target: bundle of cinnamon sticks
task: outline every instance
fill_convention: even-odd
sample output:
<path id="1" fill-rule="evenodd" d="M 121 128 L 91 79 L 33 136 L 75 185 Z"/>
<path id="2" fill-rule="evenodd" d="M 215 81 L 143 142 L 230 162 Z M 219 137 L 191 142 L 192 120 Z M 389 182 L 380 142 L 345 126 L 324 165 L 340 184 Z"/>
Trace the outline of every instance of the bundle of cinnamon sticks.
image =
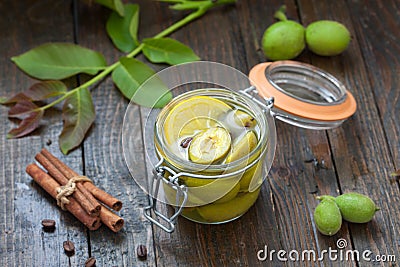
<path id="1" fill-rule="evenodd" d="M 64 209 L 68 210 L 72 214 L 87 227 L 91 230 L 95 230 L 99 228 L 102 223 L 109 227 L 112 231 L 117 232 L 124 226 L 124 220 L 116 214 L 112 212 L 109 208 L 118 211 L 122 208 L 122 202 L 94 185 L 89 178 L 79 175 L 47 150 L 43 148 L 35 157 L 35 158 L 45 170 L 44 170 L 34 163 L 27 166 L 26 171 L 33 179 L 37 183 L 54 198 L 57 199 L 57 203 Z"/>

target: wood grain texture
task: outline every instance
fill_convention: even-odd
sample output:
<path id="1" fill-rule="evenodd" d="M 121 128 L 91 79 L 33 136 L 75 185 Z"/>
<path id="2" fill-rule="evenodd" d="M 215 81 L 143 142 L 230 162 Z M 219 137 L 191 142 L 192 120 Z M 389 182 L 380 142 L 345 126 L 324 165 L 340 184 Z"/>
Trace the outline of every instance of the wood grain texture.
<path id="1" fill-rule="evenodd" d="M 369 59 L 364 55 L 374 53 L 376 60 L 380 60 L 383 51 L 377 47 L 372 47 L 359 43 L 357 36 L 362 36 L 368 40 L 375 39 L 371 34 L 377 30 L 373 25 L 366 21 L 363 28 L 356 28 L 352 26 L 355 21 L 363 21 L 363 16 L 360 12 L 360 7 L 368 6 L 371 1 L 357 2 L 353 1 L 347 2 L 323 3 L 319 1 L 314 1 L 311 9 L 308 1 L 304 1 L 302 12 L 307 12 L 308 18 L 303 23 L 308 24 L 314 20 L 325 18 L 334 19 L 346 24 L 353 36 L 349 49 L 337 58 L 337 61 L 315 56 L 311 59 L 313 64 L 324 68 L 342 80 L 350 91 L 354 93 L 358 103 L 357 113 L 342 127 L 328 132 L 331 147 L 340 187 L 342 193 L 354 191 L 369 195 L 381 207 L 381 211 L 377 214 L 372 222 L 368 224 L 347 224 L 350 230 L 354 247 L 360 251 L 368 249 L 372 251 L 373 256 L 381 254 L 394 255 L 398 258 L 399 252 L 398 242 L 400 237 L 398 221 L 393 221 L 393 218 L 398 217 L 400 210 L 394 207 L 399 207 L 399 187 L 395 184 L 391 183 L 389 175 L 390 171 L 394 169 L 393 162 L 390 151 L 398 145 L 392 131 L 396 124 L 388 129 L 390 138 L 387 133 L 386 126 L 379 114 L 379 107 L 370 82 L 371 76 L 378 80 L 386 80 L 378 73 L 367 72 L 368 67 L 374 58 Z M 393 23 L 395 19 L 386 15 L 387 9 L 383 5 L 373 8 L 378 17 Z M 397 72 L 392 67 L 379 64 L 375 64 L 382 72 L 388 74 Z M 331 9 L 338 9 L 343 10 L 332 17 Z M 380 262 L 370 263 L 379 266 Z M 387 119 L 394 115 L 387 114 Z M 388 3 L 391 7 L 395 3 Z M 388 246 L 384 244 L 392 244 Z"/>
<path id="2" fill-rule="evenodd" d="M 313 221 L 313 212 L 318 203 L 314 196 L 326 194 L 337 195 L 340 187 L 337 181 L 331 153 L 330 145 L 325 131 L 305 130 L 277 121 L 277 147 L 275 160 L 270 173 L 269 185 L 271 186 L 272 194 L 276 207 L 275 213 L 278 220 L 278 227 L 283 248 L 288 251 L 293 249 L 321 251 L 330 247 L 335 248 L 337 237 L 325 237 L 318 233 Z M 264 30 L 275 21 L 273 17 L 274 12 L 281 6 L 282 2 L 261 1 L 260 5 L 250 3 L 244 7 L 245 14 L 251 14 L 252 19 L 242 24 L 244 27 L 243 32 L 253 32 L 254 47 L 245 51 L 250 51 L 248 55 L 249 64 L 256 64 L 265 60 L 261 49 L 262 45 L 260 41 Z M 298 9 L 295 2 L 286 1 L 288 19 L 301 21 L 298 15 Z M 304 266 L 329 266 L 333 263 L 326 259 L 321 262 L 309 262 Z M 350 235 L 346 226 L 337 234 L 350 241 Z M 309 62 L 310 55 L 309 51 L 304 51 L 299 58 L 302 62 Z M 324 168 L 315 167 L 312 158 L 320 162 L 324 161 Z M 288 262 L 288 266 L 297 266 L 299 262 Z M 257 48 L 259 53 L 254 52 Z M 247 16 L 243 13 L 243 18 Z"/>
<path id="3" fill-rule="evenodd" d="M 374 100 L 377 105 L 378 112 L 390 150 L 393 160 L 394 165 L 398 170 L 400 167 L 400 123 L 398 119 L 400 112 L 400 90 L 398 89 L 400 68 L 400 64 L 399 59 L 396 55 L 400 53 L 399 37 L 396 30 L 400 27 L 399 5 L 399 1 L 394 1 L 376 2 L 372 1 L 365 5 L 357 1 L 349 1 L 348 6 L 359 16 L 352 19 L 355 35 L 359 45 L 361 53 L 366 63 L 366 72 L 367 78 L 370 83 Z"/>
<path id="4" fill-rule="evenodd" d="M 344 83 L 354 95 L 358 103 L 358 111 L 339 128 L 327 131 L 305 130 L 277 121 L 277 149 L 272 168 L 255 205 L 238 220 L 223 225 L 204 225 L 193 223 L 182 217 L 178 218 L 175 232 L 169 235 L 148 222 L 143 215 L 143 207 L 148 205 L 148 197 L 132 177 L 124 161 L 122 149 L 136 150 L 132 165 L 143 172 L 143 178 L 151 166 L 146 157 L 143 135 L 147 109 L 137 106 L 132 107 L 130 129 L 132 136 L 130 145 L 123 148 L 121 138 L 124 115 L 129 102 L 115 88 L 110 77 L 91 89 L 96 111 L 96 120 L 82 146 L 65 157 L 59 150 L 57 139 L 62 128 L 59 107 L 47 111 L 43 125 L 29 137 L 8 141 L 4 137 L 14 123 L 7 120 L 7 108 L 0 105 L 0 204 L 0 266 L 83 266 L 89 255 L 97 258 L 97 266 L 347 266 L 397 266 L 400 259 L 400 185 L 391 180 L 389 174 L 400 167 L 399 76 L 399 1 L 345 0 L 334 1 L 322 0 L 249 0 L 211 10 L 203 17 L 175 32 L 170 36 L 189 46 L 204 60 L 220 62 L 234 67 L 246 74 L 257 63 L 265 61 L 260 42 L 264 30 L 274 22 L 273 14 L 282 4 L 286 4 L 288 18 L 299 21 L 306 26 L 313 21 L 321 19 L 337 20 L 345 24 L 352 34 L 351 44 L 343 54 L 333 57 L 319 57 L 306 50 L 296 59 L 317 66 L 331 73 Z M 114 48 L 105 31 L 105 23 L 111 11 L 94 3 L 89 5 L 82 1 L 8 1 L 0 1 L 0 8 L 7 11 L 0 18 L 0 96 L 22 91 L 35 82 L 10 63 L 9 58 L 45 42 L 56 41 L 75 42 L 104 54 L 109 64 L 123 55 Z M 53 200 L 25 174 L 25 169 L 42 147 L 46 147 L 75 170 L 92 178 L 99 187 L 121 199 L 125 205 L 119 213 L 125 220 L 125 227 L 118 233 L 114 233 L 105 227 L 90 233 L 69 214 L 58 208 Z M 314 196 L 325 194 L 337 195 L 350 191 L 368 194 L 381 208 L 372 221 L 366 224 L 344 223 L 339 233 L 332 237 L 323 236 L 317 230 L 313 220 L 313 212 L 318 202 Z M 257 252 L 267 246 L 269 250 L 315 250 L 318 256 L 328 248 L 337 249 L 338 238 L 344 238 L 348 244 L 345 250 L 372 251 L 371 257 L 378 255 L 396 255 L 397 263 L 341 261 L 330 260 L 326 257 L 321 261 L 279 261 L 275 252 L 273 261 L 258 261 Z M 141 6 L 139 39 L 153 36 L 189 13 L 171 10 L 166 3 L 140 0 L 135 2 Z M 57 227 L 54 233 L 42 232 L 40 221 L 44 218 L 56 219 Z M 69 259 L 63 252 L 62 242 L 68 239 L 75 243 L 77 253 Z M 145 244 L 149 254 L 143 262 L 136 257 L 136 246 Z M 158 208 L 164 213 L 171 215 L 172 209 L 161 203 Z M 314 158 L 325 164 L 323 168 L 310 162 Z M 168 66 L 149 64 L 157 71 Z M 137 58 L 148 63 L 142 54 Z M 80 82 L 88 78 L 82 74 Z"/>
<path id="5" fill-rule="evenodd" d="M 99 85 L 92 88 L 91 92 L 96 108 L 96 121 L 84 143 L 84 158 L 85 174 L 104 190 L 111 193 L 123 202 L 123 209 L 118 213 L 125 221 L 125 225 L 121 231 L 114 233 L 105 227 L 90 233 L 91 256 L 96 257 L 98 266 L 154 266 L 154 256 L 151 226 L 143 217 L 141 207 L 148 205 L 148 197 L 135 182 L 132 178 L 127 167 L 123 156 L 122 139 L 122 126 L 125 112 L 129 102 L 122 95 L 113 84 L 112 80 L 109 78 Z M 77 41 L 80 45 L 91 48 L 104 54 L 109 63 L 116 61 L 122 54 L 115 49 L 107 35 L 104 26 L 108 17 L 112 13 L 107 9 L 98 5 L 89 6 L 79 2 L 77 9 L 78 32 Z M 146 245 L 148 252 L 147 261 L 142 261 L 137 258 L 136 247 L 141 244 Z M 134 142 L 141 142 L 141 130 L 139 122 L 131 131 L 135 138 Z M 137 165 L 144 164 L 142 160 Z M 139 118 L 139 108 L 137 116 Z"/>
<path id="6" fill-rule="evenodd" d="M 57 139 L 62 126 L 58 111 L 54 110 L 47 111 L 42 126 L 30 136 L 22 139 L 6 140 L 6 133 L 17 124 L 7 121 L 7 107 L 1 106 L 1 147 L 0 152 L 1 156 L 0 200 L 2 207 L 0 211 L 1 251 L 0 266 L 82 266 L 88 254 L 88 241 L 85 228 L 68 213 L 61 210 L 50 196 L 36 184 L 32 180 L 25 172 L 25 167 L 34 161 L 34 156 L 45 146 L 61 158 L 74 169 L 82 171 L 82 159 L 80 149 L 76 150 L 67 157 L 60 156 Z M 0 19 L 1 83 L 1 95 L 9 95 L 26 89 L 32 85 L 35 81 L 24 74 L 10 61 L 10 57 L 17 55 L 45 42 L 56 41 L 62 41 L 73 42 L 73 20 L 70 1 L 56 2 L 45 0 L 41 1 L 1 1 L 0 8 L 5 11 Z M 65 240 L 74 241 L 76 248 L 75 256 L 69 258 L 64 253 L 62 245 Z M 52 219 L 56 221 L 56 230 L 52 233 L 43 232 L 41 224 L 41 219 Z M 52 144 L 48 145 L 50 139 Z"/>

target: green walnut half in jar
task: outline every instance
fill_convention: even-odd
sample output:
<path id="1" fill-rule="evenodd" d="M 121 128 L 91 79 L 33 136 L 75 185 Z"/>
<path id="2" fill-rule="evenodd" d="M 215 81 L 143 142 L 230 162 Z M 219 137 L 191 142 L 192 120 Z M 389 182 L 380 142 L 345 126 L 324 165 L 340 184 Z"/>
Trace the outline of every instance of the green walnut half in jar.
<path id="1" fill-rule="evenodd" d="M 272 160 L 275 147 L 274 138 L 275 131 L 272 117 L 265 107 L 260 106 L 247 97 L 238 93 L 222 89 L 199 89 L 181 95 L 172 100 L 159 114 L 156 124 L 155 144 L 159 156 L 164 158 L 164 164 L 179 174 L 179 184 L 187 187 L 188 198 L 183 209 L 182 215 L 191 220 L 203 223 L 220 223 L 230 221 L 239 217 L 247 211 L 255 202 L 259 194 L 261 185 L 266 176 Z M 168 203 L 176 204 L 176 191 L 168 184 L 164 182 L 164 192 Z M 165 173 L 165 178 L 169 178 L 170 174 Z M 271 138 L 271 128 L 273 133 Z"/>

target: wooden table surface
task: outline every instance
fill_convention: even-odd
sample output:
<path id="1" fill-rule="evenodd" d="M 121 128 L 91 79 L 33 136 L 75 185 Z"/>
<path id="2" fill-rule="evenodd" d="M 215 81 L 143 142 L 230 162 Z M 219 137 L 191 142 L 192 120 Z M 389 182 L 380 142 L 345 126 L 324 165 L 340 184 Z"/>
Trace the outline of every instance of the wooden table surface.
<path id="1" fill-rule="evenodd" d="M 345 24 L 351 32 L 352 38 L 350 46 L 343 54 L 333 57 L 319 57 L 306 50 L 297 59 L 328 71 L 342 81 L 354 95 L 358 105 L 357 112 L 340 127 L 332 130 L 320 131 L 302 129 L 277 121 L 277 151 L 271 170 L 255 205 L 240 219 L 223 225 L 203 225 L 194 223 L 179 217 L 175 233 L 168 234 L 150 224 L 143 216 L 143 207 L 148 204 L 148 197 L 133 180 L 124 162 L 121 140 L 121 128 L 128 101 L 117 91 L 109 78 L 91 90 L 96 110 L 96 120 L 82 145 L 66 156 L 61 153 L 58 146 L 58 136 L 62 128 L 59 106 L 48 112 L 40 128 L 28 137 L 10 140 L 6 139 L 6 134 L 17 122 L 7 120 L 8 107 L 0 106 L 1 121 L 0 130 L 0 233 L 0 266 L 83 266 L 89 256 L 97 258 L 97 266 L 367 266 L 400 266 L 400 206 L 399 181 L 389 175 L 400 167 L 400 2 L 396 0 L 375 1 L 353 0 L 324 1 L 318 0 L 239 0 L 236 5 L 216 8 L 170 36 L 188 45 L 204 60 L 221 62 L 248 73 L 251 67 L 266 60 L 260 48 L 260 41 L 263 31 L 274 22 L 273 14 L 282 4 L 286 4 L 288 17 L 307 25 L 316 20 L 325 19 L 337 20 Z M 0 1 L 0 85 L 1 95 L 11 95 L 27 88 L 35 82 L 11 63 L 9 59 L 45 42 L 74 42 L 103 53 L 109 63 L 116 61 L 122 54 L 113 47 L 105 32 L 105 23 L 110 13 L 108 9 L 95 4 L 90 6 L 80 1 L 42 0 Z M 77 171 L 93 179 L 98 186 L 119 197 L 125 204 L 119 214 L 125 219 L 125 227 L 117 234 L 103 226 L 98 231 L 89 231 L 71 215 L 58 208 L 54 200 L 25 174 L 26 167 L 44 146 Z M 381 209 L 371 222 L 364 224 L 344 223 L 340 231 L 332 237 L 322 236 L 317 230 L 313 220 L 313 212 L 317 204 L 314 196 L 324 194 L 338 195 L 350 191 L 368 194 Z M 135 2 L 141 5 L 140 38 L 152 36 L 183 17 L 184 13 L 171 11 L 165 3 L 144 0 Z M 281 261 L 275 253 L 272 260 L 259 261 L 256 254 L 266 246 L 271 250 L 297 251 L 314 250 L 319 256 L 325 255 L 321 261 Z M 356 250 L 360 252 L 371 251 L 367 256 L 373 260 L 380 255 L 392 262 L 367 261 L 362 259 L 358 262 L 340 258 L 335 260 L 322 253 L 326 250 L 335 250 L 339 239 L 348 243 L 342 251 Z M 47 218 L 54 219 L 58 225 L 54 233 L 42 231 L 41 220 Z M 75 243 L 76 253 L 71 258 L 64 254 L 62 243 L 68 239 Z M 137 258 L 136 247 L 141 244 L 148 248 L 148 257 L 144 261 Z M 314 158 L 325 163 L 325 168 L 320 168 L 308 160 Z M 136 135 L 141 136 L 141 126 L 138 119 Z M 153 65 L 156 70 L 164 69 L 165 65 Z"/>

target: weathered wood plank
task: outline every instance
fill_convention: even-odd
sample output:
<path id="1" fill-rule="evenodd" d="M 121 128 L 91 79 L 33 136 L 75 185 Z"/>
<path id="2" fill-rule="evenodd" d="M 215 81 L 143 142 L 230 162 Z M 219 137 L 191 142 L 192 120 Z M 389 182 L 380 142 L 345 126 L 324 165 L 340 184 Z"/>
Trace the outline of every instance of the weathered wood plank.
<path id="1" fill-rule="evenodd" d="M 58 109 L 49 110 L 43 126 L 29 137 L 16 140 L 5 140 L 5 136 L 12 124 L 7 119 L 7 108 L 0 106 L 1 121 L 0 134 L 4 137 L 0 143 L 0 196 L 1 266 L 82 266 L 88 256 L 95 256 L 99 266 L 371 266 L 371 262 L 330 261 L 326 256 L 324 261 L 279 262 L 275 253 L 274 262 L 257 260 L 257 251 L 267 245 L 269 250 L 314 250 L 319 253 L 328 248 L 337 249 L 336 241 L 343 237 L 348 243 L 347 249 L 372 250 L 372 257 L 378 254 L 395 255 L 399 261 L 400 197 L 398 183 L 391 183 L 389 175 L 395 168 L 399 169 L 399 106 L 398 29 L 399 21 L 397 0 L 388 0 L 384 4 L 378 1 L 294 1 L 256 0 L 238 2 L 235 7 L 223 7 L 211 11 L 204 17 L 183 28 L 171 36 L 193 48 L 203 59 L 225 63 L 247 73 L 252 66 L 265 60 L 260 49 L 261 36 L 266 27 L 274 22 L 273 13 L 283 4 L 287 5 L 289 18 L 299 20 L 305 25 L 316 19 L 331 19 L 341 21 L 348 26 L 353 36 L 350 47 L 343 55 L 328 58 L 315 56 L 307 50 L 297 59 L 323 68 L 342 80 L 354 94 L 359 104 L 357 113 L 338 129 L 327 131 L 302 130 L 277 121 L 278 142 L 276 156 L 268 181 L 264 183 L 260 196 L 255 205 L 240 219 L 224 225 L 200 225 L 179 217 L 176 232 L 170 235 L 149 224 L 142 216 L 142 207 L 148 204 L 147 197 L 131 177 L 124 162 L 121 143 L 121 132 L 123 117 L 128 103 L 114 87 L 110 78 L 92 90 L 98 116 L 83 146 L 64 157 L 58 149 L 57 138 L 62 126 Z M 123 230 L 116 234 L 104 227 L 86 237 L 87 230 L 69 214 L 61 211 L 52 199 L 25 174 L 25 167 L 42 147 L 46 147 L 79 172 L 93 178 L 96 184 L 123 200 L 124 208 L 120 213 L 126 223 Z M 51 3 L 47 0 L 37 1 L 1 1 L 0 8 L 7 11 L 0 19 L 0 91 L 6 95 L 26 89 L 33 81 L 11 64 L 9 58 L 47 41 L 73 41 L 73 20 L 70 1 Z M 313 210 L 318 203 L 313 197 L 318 194 L 337 195 L 348 190 L 369 194 L 381 208 L 371 223 L 358 225 L 345 222 L 340 232 L 331 238 L 318 234 L 312 218 Z M 105 22 L 110 11 L 95 4 L 89 6 L 77 0 L 77 39 L 80 44 L 104 53 L 110 64 L 123 54 L 115 50 L 105 34 Z M 166 3 L 138 1 L 141 7 L 140 38 L 152 36 L 188 13 L 169 10 Z M 138 117 L 138 124 L 132 124 L 132 132 L 136 134 L 132 145 L 139 150 L 143 147 L 141 118 L 143 124 L 145 108 L 135 107 L 133 116 Z M 40 222 L 44 217 L 58 221 L 55 233 L 43 233 Z M 63 253 L 62 242 L 68 239 L 74 241 L 77 248 L 76 256 L 69 258 Z M 135 250 L 138 244 L 146 244 L 149 254 L 147 261 L 137 261 Z M 312 163 L 304 162 L 314 158 L 325 161 L 326 168 L 315 168 Z M 145 169 L 144 153 L 135 157 L 138 168 Z M 162 204 L 161 211 L 171 214 L 171 210 Z M 166 65 L 153 65 L 157 71 Z"/>
<path id="2" fill-rule="evenodd" d="M 385 79 L 383 73 L 397 75 L 391 64 L 385 64 L 383 58 L 392 58 L 388 49 L 380 49 L 376 39 L 373 35 L 376 30 L 374 20 L 366 20 L 372 10 L 377 18 L 389 26 L 398 23 L 398 16 L 389 16 L 388 8 L 397 6 L 395 2 L 390 2 L 372 7 L 373 1 L 325 2 L 313 1 L 312 9 L 301 10 L 309 15 L 302 21 L 307 24 L 314 20 L 326 18 L 340 21 L 348 27 L 353 36 L 349 49 L 339 56 L 339 60 L 314 56 L 312 58 L 313 64 L 322 67 L 343 81 L 354 95 L 358 103 L 357 113 L 342 127 L 328 132 L 335 166 L 339 180 L 341 192 L 355 191 L 369 195 L 381 208 L 372 222 L 365 224 L 355 224 L 345 223 L 350 229 L 354 247 L 360 251 L 368 249 L 372 251 L 372 257 L 382 254 L 399 256 L 398 242 L 400 228 L 396 219 L 399 215 L 399 189 L 397 185 L 390 182 L 389 173 L 394 169 L 393 162 L 397 161 L 391 155 L 390 150 L 396 150 L 398 139 L 393 131 L 396 124 L 386 130 L 387 123 L 382 119 L 393 120 L 395 111 L 390 111 L 384 115 L 380 115 L 377 103 L 381 104 L 373 93 L 376 84 L 371 83 L 371 76 L 375 81 L 387 80 L 388 84 L 382 85 L 379 95 L 384 95 L 383 88 L 398 83 L 398 79 L 390 80 Z M 382 101 L 387 101 L 388 105 L 396 104 L 385 95 Z M 382 45 L 389 41 L 391 37 L 385 37 L 379 40 Z M 308 1 L 302 1 L 301 7 L 310 6 Z M 362 11 L 364 7 L 368 7 L 368 14 Z M 342 12 L 332 13 L 332 10 L 340 10 Z M 375 42 L 376 47 L 367 44 Z M 374 70 L 381 69 L 380 73 Z M 380 265 L 379 261 L 374 264 Z"/>
<path id="3" fill-rule="evenodd" d="M 400 21 L 398 1 L 369 1 L 365 4 L 357 1 L 349 1 L 348 5 L 358 17 L 352 17 L 355 33 L 355 37 L 360 45 L 361 52 L 366 62 L 366 74 L 371 85 L 374 100 L 377 104 L 378 112 L 389 147 L 394 166 L 398 169 L 400 168 L 400 123 L 398 117 L 400 113 L 399 89 L 400 79 L 400 64 L 398 55 L 400 52 L 400 38 L 398 32 Z M 388 173 L 392 170 L 387 169 Z"/>
<path id="4" fill-rule="evenodd" d="M 67 157 L 61 157 L 57 141 L 58 135 L 62 127 L 60 113 L 54 109 L 47 111 L 41 127 L 28 137 L 15 140 L 5 140 L 6 133 L 17 124 L 7 120 L 7 107 L 0 106 L 2 121 L 0 127 L 1 140 L 0 145 L 1 170 L 0 185 L 1 190 L 0 199 L 2 205 L 0 219 L 1 233 L 0 266 L 82 266 L 88 254 L 87 249 L 86 229 L 69 214 L 57 207 L 56 202 L 25 173 L 25 167 L 34 161 L 34 156 L 42 147 L 46 147 L 64 160 L 72 167 L 78 170 L 82 169 L 80 150 L 76 150 Z M 0 63 L 1 67 L 0 84 L 2 95 L 9 95 L 26 89 L 32 85 L 35 81 L 24 74 L 10 61 L 10 57 L 17 55 L 45 42 L 56 41 L 64 41 L 73 42 L 73 21 L 70 1 L 55 2 L 45 0 L 41 1 L 1 1 L 0 8 L 4 11 L 0 19 L 0 48 L 1 54 Z M 54 219 L 57 224 L 55 233 L 47 233 L 42 231 L 41 220 L 47 218 Z M 74 242 L 76 246 L 76 255 L 69 259 L 64 253 L 62 244 L 66 239 Z"/>
<path id="5" fill-rule="evenodd" d="M 91 256 L 96 257 L 98 266 L 155 266 L 153 246 L 153 238 L 150 224 L 143 219 L 141 207 L 148 205 L 148 197 L 135 182 L 132 178 L 126 165 L 123 154 L 123 149 L 129 149 L 122 147 L 122 126 L 125 112 L 129 102 L 115 87 L 110 77 L 99 85 L 92 88 L 91 92 L 96 108 L 96 121 L 84 143 L 84 158 L 85 174 L 93 180 L 101 188 L 120 199 L 123 203 L 123 208 L 118 214 L 125 219 L 125 225 L 120 232 L 114 233 L 103 225 L 99 230 L 90 233 Z M 107 35 L 105 28 L 106 21 L 111 12 L 107 9 L 95 4 L 90 6 L 80 3 L 78 7 L 78 31 L 77 42 L 81 45 L 91 48 L 104 54 L 108 63 L 116 62 L 122 54 L 113 45 Z M 137 122 L 132 124 L 131 134 L 135 137 L 133 147 L 141 146 L 140 110 L 137 106 Z M 139 260 L 136 255 L 136 247 L 141 244 L 146 245 L 149 254 L 146 261 Z M 141 10 L 145 15 L 149 10 L 149 5 L 141 4 Z M 140 157 L 141 161 L 134 164 L 138 168 L 144 164 L 144 158 Z M 147 25 L 142 23 L 140 30 L 146 33 Z"/>
<path id="6" fill-rule="evenodd" d="M 276 213 L 282 247 L 287 251 L 294 249 L 298 251 L 307 250 L 312 250 L 316 252 L 316 257 L 320 256 L 321 251 L 330 247 L 335 249 L 337 237 L 326 238 L 319 234 L 313 222 L 313 213 L 318 201 L 314 199 L 316 195 L 329 194 L 335 195 L 340 191 L 337 181 L 328 138 L 325 131 L 305 130 L 277 121 L 277 149 L 274 163 L 272 167 L 269 180 L 274 201 L 276 205 Z M 273 16 L 275 11 L 284 3 L 277 1 L 258 1 L 258 6 L 250 2 L 243 10 L 242 24 L 243 32 L 249 33 L 245 39 L 247 44 L 247 61 L 253 65 L 266 60 L 262 51 L 261 37 L 266 28 L 276 21 Z M 299 12 L 299 8 L 294 1 L 285 1 L 287 17 L 300 22 L 300 17 L 307 15 Z M 323 261 L 309 261 L 304 265 L 311 266 L 329 266 L 333 264 L 326 256 Z M 350 236 L 347 227 L 343 227 L 338 235 L 350 240 Z M 309 62 L 309 52 L 305 51 L 296 60 Z M 313 162 L 309 161 L 315 158 L 320 162 L 324 161 L 324 168 L 315 167 Z M 298 262 L 289 261 L 287 265 L 296 266 Z M 251 20 L 243 21 L 247 15 L 251 13 Z"/>

